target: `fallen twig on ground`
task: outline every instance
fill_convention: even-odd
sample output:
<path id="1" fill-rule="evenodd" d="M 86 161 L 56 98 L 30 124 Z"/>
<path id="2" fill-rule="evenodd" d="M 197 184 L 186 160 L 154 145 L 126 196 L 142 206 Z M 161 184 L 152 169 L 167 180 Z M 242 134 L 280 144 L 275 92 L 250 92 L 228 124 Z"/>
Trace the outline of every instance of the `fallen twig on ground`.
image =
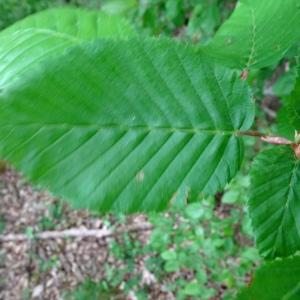
<path id="1" fill-rule="evenodd" d="M 75 228 L 66 230 L 58 231 L 50 231 L 38 232 L 34 234 L 33 238 L 39 240 L 55 239 L 62 238 L 62 239 L 69 238 L 85 238 L 92 237 L 100 239 L 111 237 L 122 234 L 128 232 L 132 232 L 147 231 L 152 230 L 153 226 L 148 223 L 140 223 L 142 224 L 130 225 L 125 228 L 119 229 L 114 230 L 106 228 L 98 229 L 91 229 Z M 25 234 L 9 234 L 5 235 L 0 235 L 0 242 L 11 242 L 28 241 L 32 239 L 32 237 Z"/>

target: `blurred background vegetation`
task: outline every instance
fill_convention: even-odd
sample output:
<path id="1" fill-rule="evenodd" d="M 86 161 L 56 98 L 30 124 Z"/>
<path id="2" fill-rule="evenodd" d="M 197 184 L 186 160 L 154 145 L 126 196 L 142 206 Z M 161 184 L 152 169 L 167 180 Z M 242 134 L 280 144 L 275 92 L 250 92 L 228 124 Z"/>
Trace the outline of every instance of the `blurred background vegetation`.
<path id="1" fill-rule="evenodd" d="M 154 228 L 146 245 L 139 241 L 133 236 L 125 234 L 118 242 L 114 241 L 110 245 L 110 250 L 115 259 L 122 262 L 121 267 L 117 269 L 110 264 L 104 265 L 106 277 L 102 282 L 92 282 L 89 278 L 72 292 L 66 294 L 66 299 L 122 299 L 133 291 L 137 300 L 148 299 L 149 288 L 141 283 L 141 275 L 134 272 L 138 257 L 145 257 L 147 269 L 161 284 L 167 293 L 171 293 L 177 299 L 233 299 L 238 289 L 250 280 L 250 273 L 260 260 L 259 255 L 253 245 L 251 226 L 247 214 L 247 193 L 249 186 L 248 169 L 255 154 L 263 145 L 258 141 L 248 139 L 246 150 L 247 158 L 240 173 L 224 190 L 209 199 L 205 199 L 200 203 L 185 205 L 181 203 L 175 203 L 168 213 L 152 214 L 148 217 Z M 163 35 L 195 43 L 207 43 L 234 9 L 236 1 L 230 0 L 71 0 L 0 0 L 0 30 L 28 15 L 50 7 L 69 5 L 91 9 L 100 9 L 112 14 L 121 14 L 129 18 L 142 35 Z M 289 137 L 293 134 L 290 128 L 277 124 L 278 119 L 284 122 L 285 114 L 282 105 L 282 100 L 293 88 L 296 71 L 295 64 L 288 56 L 272 67 L 255 71 L 250 75 L 249 82 L 253 88 L 257 106 L 256 127 L 265 132 L 274 131 Z M 43 219 L 39 225 L 43 230 L 55 228 L 64 216 L 50 213 L 50 217 Z M 126 223 L 127 218 L 121 215 L 105 216 L 108 224 Z M 5 227 L 5 223 L 0 219 L 0 233 Z"/>
<path id="2" fill-rule="evenodd" d="M 176 36 L 185 39 L 190 39 L 196 41 L 207 41 L 214 33 L 219 26 L 228 16 L 234 7 L 236 1 L 232 0 L 139 0 L 46 0 L 2 0 L 0 3 L 0 29 L 1 29 L 28 15 L 47 8 L 68 5 L 93 9 L 101 9 L 113 14 L 125 14 L 134 21 L 135 25 L 146 34 L 160 35 L 159 34 Z"/>

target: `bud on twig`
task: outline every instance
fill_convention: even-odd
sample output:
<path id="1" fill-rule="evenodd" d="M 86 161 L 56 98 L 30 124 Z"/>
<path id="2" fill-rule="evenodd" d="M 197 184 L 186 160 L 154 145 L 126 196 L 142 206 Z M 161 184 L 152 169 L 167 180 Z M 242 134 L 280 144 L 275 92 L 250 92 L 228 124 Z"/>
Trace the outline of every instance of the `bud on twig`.
<path id="1" fill-rule="evenodd" d="M 293 142 L 283 137 L 275 136 L 263 136 L 262 135 L 261 140 L 270 144 L 279 145 L 292 145 L 293 143 Z"/>

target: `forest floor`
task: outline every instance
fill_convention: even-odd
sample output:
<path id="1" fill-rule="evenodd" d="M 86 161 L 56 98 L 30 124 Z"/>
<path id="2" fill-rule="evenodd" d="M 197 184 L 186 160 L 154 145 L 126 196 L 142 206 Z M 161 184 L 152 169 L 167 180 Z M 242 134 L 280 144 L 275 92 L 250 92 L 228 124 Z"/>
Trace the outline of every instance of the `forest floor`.
<path id="1" fill-rule="evenodd" d="M 88 278 L 93 282 L 101 282 L 107 275 L 108 267 L 116 273 L 124 267 L 124 262 L 111 253 L 110 244 L 117 243 L 119 249 L 123 249 L 125 233 L 129 235 L 132 242 L 138 241 L 142 246 L 147 244 L 151 235 L 152 227 L 146 216 L 141 214 L 119 219 L 111 214 L 102 218 L 86 211 L 70 209 L 67 204 L 56 199 L 46 192 L 40 191 L 29 184 L 14 170 L 8 168 L 0 176 L 0 300 L 64 300 L 67 292 L 72 291 Z M 139 278 L 139 286 L 148 292 L 148 299 L 163 300 L 173 300 L 177 299 L 176 295 L 166 290 L 166 284 L 174 282 L 182 277 L 189 282 L 195 277 L 189 270 L 171 273 L 159 281 L 146 267 L 146 261 L 150 257 L 137 252 L 133 258 L 133 274 L 125 275 L 124 279 L 130 281 L 134 276 Z M 104 299 L 137 300 L 134 293 L 122 293 L 123 284 L 117 286 L 117 290 L 113 297 L 109 297 Z M 210 287 L 216 291 L 215 295 L 209 299 L 220 300 L 224 291 L 224 284 L 217 285 L 211 281 Z M 217 213 L 219 218 L 226 218 L 229 211 L 219 207 Z M 229 257 L 229 264 L 239 265 L 239 257 Z M 241 244 L 252 246 L 252 242 L 237 233 L 242 239 Z M 184 299 L 196 299 L 187 297 Z"/>
<path id="2" fill-rule="evenodd" d="M 87 278 L 97 282 L 104 277 L 104 263 L 114 264 L 117 269 L 119 262 L 108 252 L 108 245 L 111 239 L 118 239 L 118 233 L 125 231 L 131 231 L 133 235 L 139 230 L 138 238 L 144 240 L 148 238 L 150 226 L 143 215 L 138 215 L 128 218 L 126 224 L 115 224 L 112 234 L 107 227 L 107 222 L 84 211 L 77 211 L 69 209 L 67 205 L 63 206 L 62 211 L 57 212 L 56 221 L 50 215 L 49 207 L 55 208 L 58 200 L 52 197 L 47 193 L 36 190 L 28 184 L 14 171 L 9 169 L 0 175 L 0 215 L 5 226 L 2 230 L 2 234 L 0 238 L 0 300 L 38 299 L 57 300 L 62 298 L 65 291 L 71 290 Z M 47 231 L 52 233 L 55 237 L 32 238 L 46 227 L 52 229 Z M 147 277 L 140 260 L 136 271 Z M 62 232 L 67 235 L 71 233 L 76 237 L 59 237 Z M 97 234 L 102 234 L 107 237 L 97 237 Z M 115 221 L 111 220 L 111 225 Z"/>

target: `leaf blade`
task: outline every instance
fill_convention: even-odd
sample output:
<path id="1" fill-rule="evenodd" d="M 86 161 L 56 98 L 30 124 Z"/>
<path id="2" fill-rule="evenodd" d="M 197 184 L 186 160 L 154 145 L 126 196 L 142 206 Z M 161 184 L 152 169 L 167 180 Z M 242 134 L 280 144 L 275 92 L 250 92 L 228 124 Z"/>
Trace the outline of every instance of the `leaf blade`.
<path id="1" fill-rule="evenodd" d="M 78 206 L 82 205 L 98 211 L 116 210 L 125 212 L 159 210 L 164 209 L 179 189 L 188 190 L 191 201 L 197 199 L 200 192 L 210 194 L 223 187 L 238 170 L 243 156 L 243 144 L 240 137 L 236 136 L 238 130 L 246 130 L 252 124 L 254 107 L 247 86 L 236 73 L 200 58 L 194 49 L 171 41 L 150 39 L 143 41 L 138 40 L 113 42 L 106 41 L 75 47 L 65 56 L 46 62 L 44 70 L 39 69 L 6 90 L 0 102 L 0 125 L 2 129 L 0 136 L 0 153 L 33 179 L 60 195 L 72 200 Z M 49 90 L 54 92 L 49 98 Z M 36 103 L 32 103 L 31 99 L 36 99 Z M 63 106 L 59 103 L 63 98 Z"/>
<path id="2" fill-rule="evenodd" d="M 207 54 L 211 55 L 221 62 L 230 67 L 246 70 L 265 67 L 275 63 L 282 58 L 288 49 L 300 39 L 300 8 L 297 0 L 285 1 L 281 0 L 276 2 L 267 0 L 240 0 L 235 10 L 232 15 L 219 30 L 209 45 L 203 48 Z"/>
<path id="3" fill-rule="evenodd" d="M 237 300 L 265 299 L 266 300 L 280 299 L 285 300 L 294 300 L 299 299 L 300 293 L 300 283 L 299 279 L 300 275 L 300 259 L 298 255 L 294 257 L 285 259 L 264 264 L 255 272 L 254 279 L 250 286 L 248 288 L 244 288 L 240 293 L 237 298 Z"/>
<path id="4" fill-rule="evenodd" d="M 251 192 L 249 204 L 249 209 L 256 238 L 256 242 L 261 254 L 268 258 L 283 257 L 291 255 L 300 249 L 300 225 L 299 220 L 300 208 L 298 204 L 299 200 L 299 188 L 297 185 L 300 173 L 299 160 L 296 159 L 293 150 L 289 147 L 280 147 L 271 149 L 259 154 L 254 163 L 251 172 Z"/>

